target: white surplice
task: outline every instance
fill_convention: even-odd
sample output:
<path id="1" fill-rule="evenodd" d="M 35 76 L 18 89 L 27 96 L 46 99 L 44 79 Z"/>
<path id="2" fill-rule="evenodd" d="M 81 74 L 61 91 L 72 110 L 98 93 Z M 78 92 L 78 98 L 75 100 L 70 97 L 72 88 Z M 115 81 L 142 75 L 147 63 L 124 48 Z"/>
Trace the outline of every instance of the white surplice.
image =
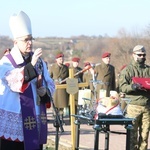
<path id="1" fill-rule="evenodd" d="M 32 88 L 33 93 L 35 108 L 36 115 L 37 117 L 37 121 L 38 121 L 40 113 L 40 108 L 38 104 L 37 106 L 37 92 L 36 88 L 37 84 L 37 78 L 33 79 L 27 86 L 22 89 L 22 87 L 24 80 L 24 67 L 18 68 L 14 68 L 12 64 L 9 59 L 5 56 L 4 55 L 0 61 L 0 137 L 2 137 L 2 136 L 7 139 L 9 138 L 14 141 L 15 140 L 23 141 L 23 134 L 22 121 L 21 110 L 20 101 L 20 97 L 19 93 L 23 93 L 26 89 L 30 83 Z M 55 86 L 53 81 L 50 77 L 47 67 L 44 61 L 43 62 L 43 71 L 45 79 L 47 83 L 47 86 L 52 94 L 52 96 L 55 90 Z M 15 61 L 17 65 L 23 63 L 24 61 L 18 48 L 17 47 L 13 47 L 12 51 L 11 49 L 11 54 Z M 46 86 L 45 81 L 42 85 Z"/>

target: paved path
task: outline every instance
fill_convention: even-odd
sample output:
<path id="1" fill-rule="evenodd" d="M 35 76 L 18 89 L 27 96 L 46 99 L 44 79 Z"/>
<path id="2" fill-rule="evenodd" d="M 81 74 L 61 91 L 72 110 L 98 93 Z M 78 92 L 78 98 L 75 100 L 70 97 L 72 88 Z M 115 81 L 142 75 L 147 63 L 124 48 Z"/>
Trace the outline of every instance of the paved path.
<path id="1" fill-rule="evenodd" d="M 80 135 L 80 146 L 79 144 L 80 150 L 94 150 L 94 132 L 92 124 L 91 126 L 90 126 L 86 124 L 83 124 L 79 127 L 81 128 Z M 68 118 L 66 116 L 65 121 L 66 125 L 63 126 L 64 130 L 63 134 L 59 132 L 59 150 L 72 150 L 71 145 L 71 126 L 70 126 Z M 109 146 L 109 150 L 126 150 L 126 135 L 124 134 L 117 134 L 111 133 L 110 135 Z M 55 147 L 56 129 L 53 124 L 54 122 L 54 118 L 53 118 L 51 109 L 49 110 L 48 111 L 48 121 L 49 119 L 48 128 L 48 141 L 46 146 L 51 146 Z M 122 132 L 126 133 L 124 126 L 120 125 L 112 125 L 110 128 L 111 131 Z M 104 148 L 105 140 L 105 136 L 102 132 L 99 137 L 99 150 L 105 150 Z M 148 150 L 150 150 L 150 137 L 149 139 L 149 143 Z"/>

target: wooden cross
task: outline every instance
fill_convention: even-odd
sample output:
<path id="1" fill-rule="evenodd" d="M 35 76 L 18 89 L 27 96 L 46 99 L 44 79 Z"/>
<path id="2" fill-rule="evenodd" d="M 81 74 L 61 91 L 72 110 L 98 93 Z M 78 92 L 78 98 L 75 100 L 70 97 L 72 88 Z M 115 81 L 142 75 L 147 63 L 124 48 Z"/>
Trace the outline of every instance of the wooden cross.
<path id="1" fill-rule="evenodd" d="M 75 117 L 72 116 L 71 119 L 71 133 L 72 147 L 73 150 L 75 149 L 75 135 L 76 137 L 75 132 L 76 134 L 75 130 L 75 126 L 74 121 L 75 123 Z M 78 91 L 77 89 L 76 93 L 72 94 L 73 93 L 69 93 L 70 95 L 69 99 L 70 97 L 70 109 L 71 115 L 75 114 L 75 95 Z M 59 84 L 61 85 L 56 85 L 56 89 L 63 89 L 67 88 L 67 84 Z M 69 71 L 69 79 L 74 79 L 74 73 L 72 68 L 70 68 Z M 80 88 L 78 87 L 87 87 L 88 85 L 88 83 L 77 83 L 78 89 Z"/>

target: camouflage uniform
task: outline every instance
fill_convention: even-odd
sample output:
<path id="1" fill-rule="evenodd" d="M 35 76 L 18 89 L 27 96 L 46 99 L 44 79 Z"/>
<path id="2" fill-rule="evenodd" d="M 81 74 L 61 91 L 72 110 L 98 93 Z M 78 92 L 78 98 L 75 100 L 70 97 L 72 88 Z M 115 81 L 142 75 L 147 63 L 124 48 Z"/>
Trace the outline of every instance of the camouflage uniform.
<path id="1" fill-rule="evenodd" d="M 147 146 L 150 126 L 150 97 L 149 90 L 134 90 L 132 87 L 133 82 L 132 81 L 132 77 L 145 77 L 149 78 L 150 76 L 150 67 L 144 64 L 140 64 L 133 60 L 125 69 L 121 72 L 119 80 L 119 86 L 120 92 L 126 93 L 126 96 L 131 99 L 131 101 L 127 108 L 127 117 L 135 118 L 135 120 L 133 123 L 133 130 L 131 130 L 131 141 L 130 150 L 147 150 Z"/>

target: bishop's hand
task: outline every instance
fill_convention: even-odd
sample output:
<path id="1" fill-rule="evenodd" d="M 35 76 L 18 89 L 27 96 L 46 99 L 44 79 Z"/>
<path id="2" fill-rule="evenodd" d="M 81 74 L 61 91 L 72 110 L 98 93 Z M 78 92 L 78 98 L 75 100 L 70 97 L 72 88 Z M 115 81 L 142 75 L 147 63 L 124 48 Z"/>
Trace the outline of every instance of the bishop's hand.
<path id="1" fill-rule="evenodd" d="M 34 67 L 40 57 L 42 56 L 42 50 L 43 49 L 39 48 L 35 50 L 33 55 L 32 58 L 31 63 Z"/>
<path id="2" fill-rule="evenodd" d="M 47 91 L 45 87 L 41 86 L 41 87 L 37 89 L 37 94 L 42 97 L 46 94 L 46 90 Z"/>

